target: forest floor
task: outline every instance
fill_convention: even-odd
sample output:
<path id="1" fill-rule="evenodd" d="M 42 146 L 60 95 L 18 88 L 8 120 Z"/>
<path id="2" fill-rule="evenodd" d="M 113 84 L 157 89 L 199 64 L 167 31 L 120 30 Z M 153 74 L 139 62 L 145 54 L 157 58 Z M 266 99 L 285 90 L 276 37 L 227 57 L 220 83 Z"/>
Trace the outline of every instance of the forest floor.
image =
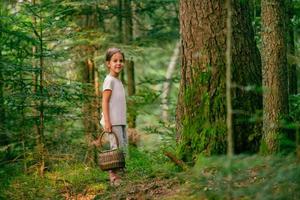
<path id="1" fill-rule="evenodd" d="M 172 174 L 157 174 L 149 177 L 145 177 L 141 179 L 135 180 L 125 176 L 121 185 L 117 187 L 109 187 L 104 190 L 96 192 L 88 191 L 84 195 L 80 194 L 67 199 L 73 200 L 119 199 L 134 200 L 157 199 L 174 200 L 191 199 L 238 199 L 242 200 L 259 199 L 299 199 L 300 195 L 300 170 L 299 163 L 296 162 L 292 163 L 289 157 L 283 165 L 284 159 L 267 158 L 267 161 L 262 163 L 257 160 L 257 156 L 250 158 L 242 158 L 244 163 L 239 163 L 232 168 L 230 174 L 223 170 L 227 167 L 223 165 L 223 169 L 220 169 L 220 164 L 226 160 L 224 159 L 215 160 L 205 167 L 198 167 L 199 172 L 194 168 Z M 249 167 L 244 168 L 247 162 Z"/>
<path id="2" fill-rule="evenodd" d="M 20 164 L 12 163 L 0 167 L 0 199 L 8 199 L 17 200 L 21 199 L 32 200 L 38 199 L 61 200 L 98 200 L 113 199 L 138 200 L 155 199 L 164 200 L 223 199 L 235 199 L 239 200 L 266 199 L 300 199 L 300 168 L 299 161 L 294 154 L 282 156 L 271 156 L 265 157 L 257 155 L 236 155 L 230 162 L 226 156 L 204 157 L 199 157 L 194 165 L 183 169 L 166 157 L 162 151 L 152 152 L 148 152 L 134 147 L 130 149 L 128 161 L 126 165 L 126 172 L 122 178 L 121 186 L 115 187 L 110 186 L 107 172 L 103 172 L 96 166 L 89 166 L 77 160 L 71 161 L 61 160 L 48 166 L 43 178 L 39 176 L 33 171 L 24 173 Z"/>
<path id="3" fill-rule="evenodd" d="M 154 178 L 143 181 L 127 182 L 129 181 L 123 182 L 119 187 L 110 187 L 102 193 L 101 192 L 97 194 L 93 193 L 87 193 L 84 195 L 80 194 L 76 196 L 76 198 L 73 197 L 68 199 L 79 199 L 83 200 L 102 199 L 121 199 L 132 200 L 155 199 L 174 199 L 175 195 L 180 192 L 180 184 L 177 178 L 167 179 L 158 178 Z"/>
<path id="4" fill-rule="evenodd" d="M 209 158 L 200 157 L 194 167 L 189 167 L 183 170 L 172 162 L 161 158 L 163 160 L 156 159 L 162 163 L 153 164 L 153 160 L 149 163 L 145 162 L 132 171 L 129 169 L 128 174 L 125 174 L 121 185 L 117 187 L 112 187 L 108 185 L 108 179 L 106 179 L 107 188 L 95 192 L 88 187 L 84 194 L 78 194 L 74 196 L 69 196 L 68 200 L 88 200 L 117 199 L 136 200 L 157 199 L 174 200 L 195 199 L 199 200 L 212 199 L 238 199 L 242 200 L 259 199 L 300 199 L 300 169 L 299 162 L 294 155 L 284 156 L 263 157 L 256 155 L 242 155 L 236 157 L 229 163 L 226 156 L 221 156 Z M 151 167 L 147 164 L 152 164 L 152 169 L 143 171 L 146 173 L 140 173 L 141 167 Z M 140 152 L 133 157 L 138 157 L 143 161 L 146 157 L 141 156 Z M 163 164 L 162 160 L 166 161 Z"/>

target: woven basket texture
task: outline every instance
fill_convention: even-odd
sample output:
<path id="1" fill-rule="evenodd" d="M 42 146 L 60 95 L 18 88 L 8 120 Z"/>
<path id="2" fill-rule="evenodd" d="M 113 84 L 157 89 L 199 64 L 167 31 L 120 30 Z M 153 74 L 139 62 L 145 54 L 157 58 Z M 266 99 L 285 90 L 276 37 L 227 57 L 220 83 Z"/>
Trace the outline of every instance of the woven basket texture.
<path id="1" fill-rule="evenodd" d="M 125 157 L 123 151 L 122 151 L 118 148 L 116 149 L 101 151 L 99 154 L 99 165 L 100 169 L 104 171 L 122 168 L 126 167 L 125 166 Z M 116 134 L 112 132 L 109 134 L 113 134 L 114 135 L 116 139 L 117 145 L 119 148 L 119 142 Z M 100 143 L 102 147 L 102 138 L 105 133 L 106 132 L 103 132 L 100 137 Z"/>
<path id="2" fill-rule="evenodd" d="M 114 149 L 114 150 L 105 151 L 100 153 L 99 156 L 99 167 L 104 171 L 121 168 L 124 168 L 125 166 L 125 162 L 124 153 L 118 149 Z"/>

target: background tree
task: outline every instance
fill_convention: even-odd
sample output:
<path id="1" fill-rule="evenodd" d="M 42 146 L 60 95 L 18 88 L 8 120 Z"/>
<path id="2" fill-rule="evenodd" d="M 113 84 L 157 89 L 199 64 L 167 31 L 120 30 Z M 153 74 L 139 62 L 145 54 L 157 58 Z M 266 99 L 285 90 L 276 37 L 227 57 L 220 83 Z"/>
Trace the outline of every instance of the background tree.
<path id="1" fill-rule="evenodd" d="M 280 144 L 279 143 L 283 128 L 282 125 L 284 119 L 288 113 L 288 80 L 286 40 L 285 7 L 284 1 L 266 0 L 261 1 L 262 17 L 262 46 L 263 86 L 264 90 L 263 97 L 263 138 L 261 146 L 261 151 L 264 153 L 274 153 L 279 151 Z"/>
<path id="2" fill-rule="evenodd" d="M 173 52 L 173 54 L 168 65 L 168 66 L 165 77 L 166 80 L 165 81 L 163 84 L 162 91 L 162 103 L 161 101 L 162 107 L 162 119 L 164 122 L 168 122 L 169 120 L 169 114 L 168 116 L 169 108 L 169 97 L 172 85 L 172 77 L 175 70 L 175 69 L 179 55 L 180 47 L 180 42 L 177 42 Z"/>
<path id="3" fill-rule="evenodd" d="M 41 176 L 44 176 L 45 163 L 47 159 L 46 156 L 46 151 L 44 131 L 44 109 L 45 111 L 44 105 L 45 101 L 44 94 L 44 75 L 45 71 L 44 60 L 45 55 L 44 54 L 45 46 L 44 42 L 45 38 L 44 36 L 45 32 L 44 19 L 45 12 L 42 8 L 42 6 L 46 6 L 47 3 L 41 6 L 36 4 L 36 0 L 32 0 L 32 6 L 28 7 L 31 12 L 32 18 L 32 25 L 34 37 L 38 43 L 32 47 L 32 52 L 33 58 L 32 63 L 32 67 L 37 69 L 39 73 L 35 73 L 33 77 L 33 84 L 34 82 L 33 90 L 38 100 L 34 102 L 35 106 L 34 112 L 35 118 L 36 143 L 36 147 L 38 156 L 38 164 L 39 168 L 38 171 Z"/>
<path id="4" fill-rule="evenodd" d="M 292 95 L 297 94 L 297 69 L 296 71 L 297 66 L 295 62 L 294 63 L 295 57 L 295 45 L 294 28 L 292 20 L 293 20 L 294 16 L 294 5 L 292 0 L 287 0 L 286 2 L 285 0 L 286 6 L 285 14 L 286 18 L 287 46 L 287 57 L 290 57 L 288 64 L 288 87 L 289 95 Z"/>
<path id="5" fill-rule="evenodd" d="M 124 17 L 125 21 L 124 32 L 124 43 L 128 45 L 133 41 L 133 20 L 132 1 L 130 0 L 124 0 Z M 125 69 L 126 67 L 128 94 L 129 98 L 136 94 L 135 78 L 134 63 L 131 57 L 127 58 Z M 136 126 L 136 117 L 137 113 L 135 108 L 134 103 L 131 99 L 129 99 L 128 106 L 129 115 L 128 116 L 128 127 L 131 128 L 135 128 Z"/>

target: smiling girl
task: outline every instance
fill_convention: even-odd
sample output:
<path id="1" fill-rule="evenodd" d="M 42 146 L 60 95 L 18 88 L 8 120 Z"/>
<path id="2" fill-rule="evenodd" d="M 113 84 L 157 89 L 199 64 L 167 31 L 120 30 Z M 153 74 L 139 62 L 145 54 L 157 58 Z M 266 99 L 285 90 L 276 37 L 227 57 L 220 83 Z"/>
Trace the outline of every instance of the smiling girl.
<path id="1" fill-rule="evenodd" d="M 112 132 L 116 133 L 119 143 L 119 147 L 125 149 L 128 142 L 126 130 L 126 104 L 125 91 L 122 83 L 118 78 L 124 66 L 125 57 L 123 52 L 117 48 L 108 48 L 106 55 L 106 64 L 109 70 L 109 73 L 106 77 L 103 84 L 102 107 L 103 112 L 102 115 L 101 123 L 105 131 L 109 133 Z M 109 172 L 111 185 L 116 186 L 120 184 L 120 177 L 118 174 L 118 170 L 110 170 Z M 114 136 L 110 133 L 110 143 L 111 149 L 117 148 L 117 145 Z"/>

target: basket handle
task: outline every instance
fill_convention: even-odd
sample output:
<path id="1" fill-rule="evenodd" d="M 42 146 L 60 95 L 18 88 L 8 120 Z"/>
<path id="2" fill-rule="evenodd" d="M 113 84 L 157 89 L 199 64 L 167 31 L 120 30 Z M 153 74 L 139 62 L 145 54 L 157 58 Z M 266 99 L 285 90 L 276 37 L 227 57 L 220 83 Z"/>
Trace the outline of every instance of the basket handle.
<path id="1" fill-rule="evenodd" d="M 103 131 L 100 136 L 100 148 L 102 148 L 102 139 L 105 133 L 113 134 L 115 138 L 118 149 L 119 147 L 119 141 L 117 136 L 115 132 L 107 132 Z"/>

